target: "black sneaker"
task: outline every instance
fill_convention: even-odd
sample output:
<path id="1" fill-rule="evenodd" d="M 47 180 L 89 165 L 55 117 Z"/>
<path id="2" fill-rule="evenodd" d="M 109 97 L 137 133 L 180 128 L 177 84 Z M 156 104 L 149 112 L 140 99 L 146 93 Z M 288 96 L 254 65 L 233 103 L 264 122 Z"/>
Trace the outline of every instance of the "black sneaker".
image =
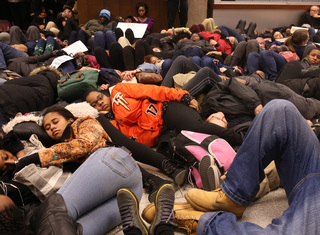
<path id="1" fill-rule="evenodd" d="M 117 200 L 120 213 L 122 221 L 122 225 L 124 232 L 124 233 L 129 230 L 133 229 L 138 230 L 140 231 L 142 235 L 148 235 L 148 230 L 141 218 L 139 214 L 139 203 L 136 197 L 130 190 L 126 189 L 120 189 L 117 193 Z"/>
<path id="2" fill-rule="evenodd" d="M 211 191 L 208 176 L 208 170 L 210 166 L 214 164 L 214 160 L 212 156 L 208 155 L 204 155 L 199 164 L 198 170 L 199 172 L 203 187 L 203 190 L 207 191 Z"/>
<path id="3" fill-rule="evenodd" d="M 143 181 L 144 187 L 148 189 L 148 193 L 149 193 L 148 199 L 150 203 L 154 202 L 156 195 L 158 191 L 163 185 L 168 184 L 172 184 L 173 182 L 166 180 L 163 179 L 157 176 L 153 175 L 147 178 L 147 179 Z"/>
<path id="4" fill-rule="evenodd" d="M 186 181 L 188 170 L 187 168 L 178 166 L 171 161 L 169 160 L 164 160 L 162 163 L 162 168 L 165 173 L 172 178 L 177 185 L 182 186 Z"/>
<path id="5" fill-rule="evenodd" d="M 154 234 L 158 226 L 165 225 L 169 225 L 173 228 L 175 225 L 173 222 L 173 210 L 175 194 L 173 186 L 170 184 L 165 184 L 158 190 L 155 201 L 156 213 L 149 229 L 149 234 Z"/>

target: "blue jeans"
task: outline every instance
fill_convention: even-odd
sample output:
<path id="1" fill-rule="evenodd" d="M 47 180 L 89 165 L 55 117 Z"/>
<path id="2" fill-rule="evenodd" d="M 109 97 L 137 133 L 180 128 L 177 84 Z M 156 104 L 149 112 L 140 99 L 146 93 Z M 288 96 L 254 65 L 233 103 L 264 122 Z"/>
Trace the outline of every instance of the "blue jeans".
<path id="1" fill-rule="evenodd" d="M 96 32 L 94 37 L 93 46 L 93 52 L 95 48 L 100 47 L 105 48 L 103 49 L 109 50 L 109 48 L 112 42 L 116 42 L 116 40 L 115 33 L 113 31 L 109 30 L 105 33 L 101 31 Z"/>
<path id="2" fill-rule="evenodd" d="M 0 43 L 0 68 L 5 69 L 7 69 L 7 64 L 6 62 L 11 59 L 19 57 L 27 57 L 28 55 L 21 51 L 14 48 L 9 45 L 4 43 Z"/>
<path id="3" fill-rule="evenodd" d="M 93 153 L 72 175 L 61 188 L 58 192 L 64 199 L 69 215 L 77 222 L 83 226 L 83 234 L 95 235 L 104 234 L 115 226 L 121 223 L 121 219 L 117 203 L 116 196 L 117 191 L 122 188 L 130 189 L 137 197 L 140 201 L 142 194 L 142 177 L 138 166 L 133 158 L 122 149 L 113 147 L 114 148 L 102 148 Z"/>
<path id="4" fill-rule="evenodd" d="M 208 67 L 213 70 L 216 74 L 221 75 L 221 71 L 220 73 L 218 66 L 214 63 L 214 59 L 210 57 L 206 56 L 201 57 L 197 56 L 193 56 L 190 60 L 199 66 L 202 67 Z"/>
<path id="5" fill-rule="evenodd" d="M 235 216 L 231 213 L 225 212 L 212 212 L 203 214 L 200 218 L 197 229 L 197 234 L 310 234 L 319 234 L 320 210 L 320 189 L 319 185 L 320 179 L 320 145 L 318 140 L 308 124 L 291 102 L 281 100 L 273 100 L 268 103 L 257 116 L 254 120 L 249 129 L 247 135 L 234 160 L 228 171 L 227 178 L 221 187 L 228 197 L 238 204 L 246 206 L 255 199 L 256 194 L 259 189 L 259 183 L 264 179 L 264 174 L 263 169 L 273 160 L 275 160 L 278 172 L 289 202 L 289 207 L 280 218 L 274 219 L 271 224 L 264 229 L 255 224 L 246 222 L 238 223 Z"/>
<path id="6" fill-rule="evenodd" d="M 281 69 L 286 63 L 286 61 L 284 57 L 277 53 L 273 51 L 267 50 L 260 52 L 260 54 L 256 52 L 253 52 L 248 55 L 248 59 L 247 63 L 248 67 L 248 70 L 250 74 L 258 70 L 262 70 L 267 76 L 267 79 L 273 81 L 275 80 L 278 74 L 278 73 Z"/>
<path id="7" fill-rule="evenodd" d="M 239 42 L 244 41 L 246 40 L 242 37 L 244 36 L 242 36 L 234 30 L 226 26 L 220 25 L 218 28 L 222 31 L 220 32 L 224 34 L 224 35 L 228 37 L 230 36 L 234 36 L 238 41 Z"/>

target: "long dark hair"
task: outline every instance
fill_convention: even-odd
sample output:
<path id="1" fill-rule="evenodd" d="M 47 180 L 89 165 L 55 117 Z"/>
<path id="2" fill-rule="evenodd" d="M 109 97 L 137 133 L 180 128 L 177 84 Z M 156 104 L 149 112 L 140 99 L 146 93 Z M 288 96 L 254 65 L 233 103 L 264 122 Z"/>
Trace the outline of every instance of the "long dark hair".
<path id="1" fill-rule="evenodd" d="M 67 120 L 71 119 L 75 120 L 76 119 L 72 113 L 70 111 L 63 107 L 58 105 L 54 105 L 49 107 L 43 112 L 43 117 L 47 114 L 52 112 L 56 112 L 60 114 L 62 116 Z"/>

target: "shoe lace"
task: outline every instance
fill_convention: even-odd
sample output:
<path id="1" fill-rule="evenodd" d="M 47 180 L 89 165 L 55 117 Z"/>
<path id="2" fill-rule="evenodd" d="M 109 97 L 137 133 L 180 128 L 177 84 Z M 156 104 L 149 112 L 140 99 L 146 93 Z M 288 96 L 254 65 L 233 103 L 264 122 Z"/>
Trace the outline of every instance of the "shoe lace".
<path id="1" fill-rule="evenodd" d="M 132 220 L 131 210 L 131 206 L 133 205 L 128 204 L 124 204 L 120 206 L 119 209 L 122 221 L 122 228 L 119 227 L 119 232 L 126 229 L 130 227 L 134 227 L 134 224 Z"/>
<path id="2" fill-rule="evenodd" d="M 192 164 L 193 165 L 189 167 L 189 170 L 187 179 L 189 184 L 193 187 L 195 187 L 194 182 L 193 184 L 192 173 L 193 168 L 199 169 L 198 168 L 198 162 L 196 162 Z"/>
<path id="3" fill-rule="evenodd" d="M 175 212 L 174 211 L 173 221 L 177 224 L 178 228 L 182 229 L 187 231 L 187 234 L 190 234 L 196 232 L 194 231 L 193 230 L 193 224 L 198 222 L 198 220 L 194 218 L 191 217 L 190 219 L 184 219 L 183 217 L 181 218 L 177 217 Z"/>
<path id="4" fill-rule="evenodd" d="M 161 214 L 160 223 L 162 222 L 169 223 L 175 226 L 177 226 L 173 221 L 173 212 L 174 214 L 173 205 L 173 201 L 163 199 L 165 200 L 162 200 L 163 205 L 161 209 L 162 209 Z"/>
<path id="5" fill-rule="evenodd" d="M 176 169 L 171 163 L 171 162 L 167 160 L 163 162 L 163 169 L 166 174 L 171 175 Z"/>

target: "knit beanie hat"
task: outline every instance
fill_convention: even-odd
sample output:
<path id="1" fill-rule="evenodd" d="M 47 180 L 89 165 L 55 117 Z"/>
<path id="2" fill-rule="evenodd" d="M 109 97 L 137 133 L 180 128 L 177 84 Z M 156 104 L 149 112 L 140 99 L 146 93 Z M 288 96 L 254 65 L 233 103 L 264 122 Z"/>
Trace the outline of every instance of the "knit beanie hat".
<path id="1" fill-rule="evenodd" d="M 110 19 L 111 13 L 108 9 L 108 8 L 101 10 L 99 16 L 99 17 L 103 16 L 107 18 L 109 21 Z"/>
<path id="2" fill-rule="evenodd" d="M 193 25 L 188 29 L 192 32 L 190 33 L 200 33 L 201 31 L 200 27 L 197 25 Z"/>
<path id="3" fill-rule="evenodd" d="M 201 32 L 206 30 L 205 29 L 205 28 L 203 24 L 198 24 L 199 27 Z"/>

